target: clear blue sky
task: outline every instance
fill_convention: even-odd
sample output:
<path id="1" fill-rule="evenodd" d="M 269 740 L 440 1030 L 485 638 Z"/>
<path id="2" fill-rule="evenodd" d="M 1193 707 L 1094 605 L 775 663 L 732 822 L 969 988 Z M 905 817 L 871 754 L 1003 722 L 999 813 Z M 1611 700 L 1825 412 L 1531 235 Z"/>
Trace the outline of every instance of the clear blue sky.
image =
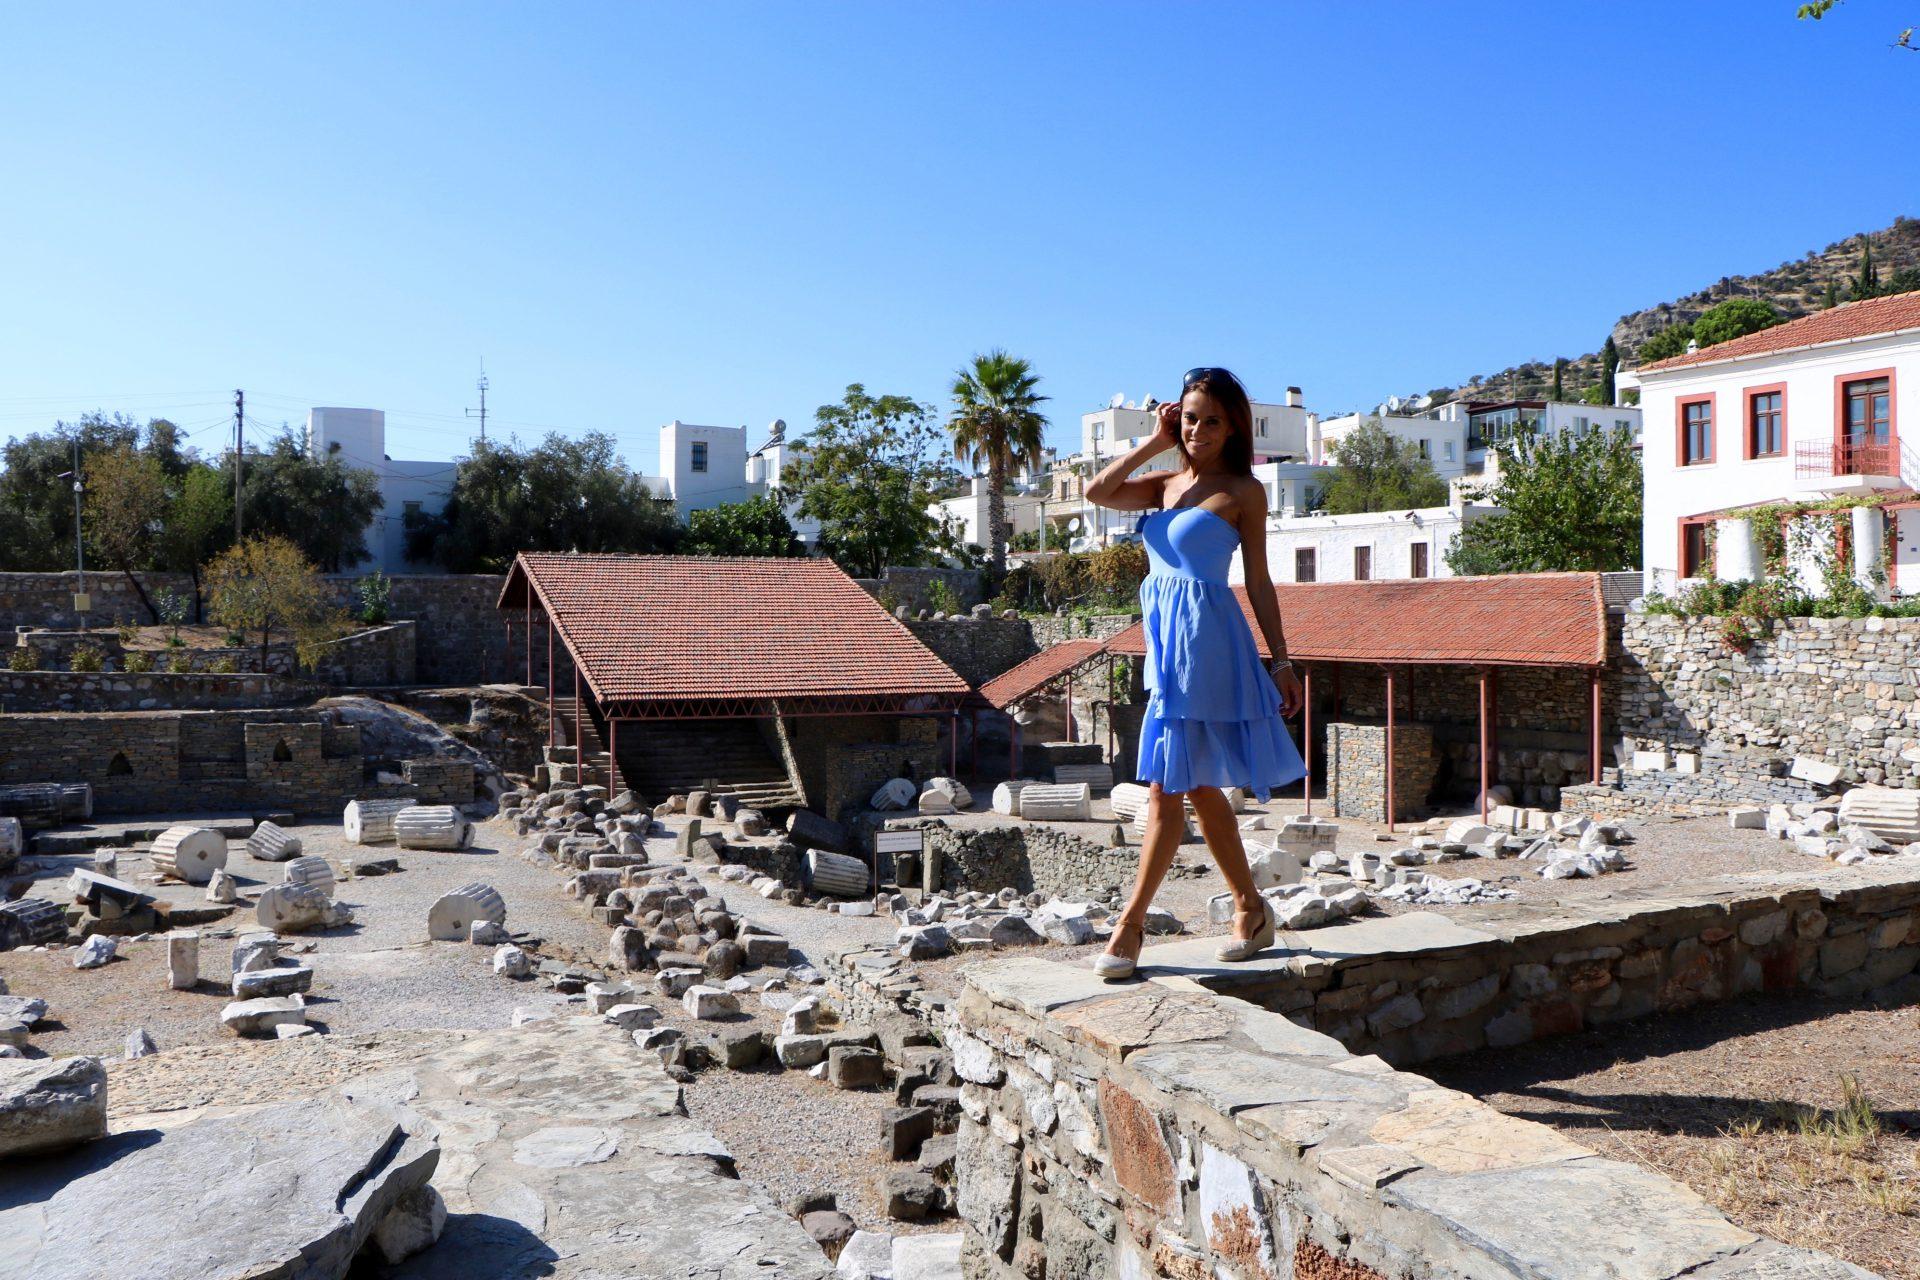
<path id="1" fill-rule="evenodd" d="M 938 402 L 968 354 L 1001 344 L 1033 360 L 1052 396 L 1053 443 L 1077 440 L 1078 416 L 1116 392 L 1165 395 L 1194 363 L 1234 366 L 1260 398 L 1299 383 L 1311 408 L 1334 412 L 1531 359 L 1594 350 L 1619 314 L 1920 211 L 1909 137 L 1920 97 L 1920 58 L 1886 48 L 1911 4 L 1850 0 L 1820 25 L 1793 20 L 1794 1 L 1543 4 L 585 4 L 15 5 L 0 11 L 0 297 L 0 436 L 41 429 L 91 408 L 171 416 L 217 447 L 235 386 L 263 423 L 297 422 L 313 403 L 385 407 L 393 457 L 457 456 L 483 356 L 499 433 L 611 431 L 631 464 L 651 470 L 663 421 L 803 426 L 849 382 Z"/>

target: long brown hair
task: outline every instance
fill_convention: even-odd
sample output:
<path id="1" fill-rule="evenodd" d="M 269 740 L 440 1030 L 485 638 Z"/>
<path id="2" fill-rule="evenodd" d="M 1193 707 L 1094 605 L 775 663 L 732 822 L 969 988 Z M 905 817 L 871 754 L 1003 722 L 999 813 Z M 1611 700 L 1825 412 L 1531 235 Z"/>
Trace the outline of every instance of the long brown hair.
<path id="1" fill-rule="evenodd" d="M 1228 370 L 1221 368 L 1206 368 L 1183 386 L 1182 395 L 1199 389 L 1213 398 L 1223 409 L 1232 434 L 1222 447 L 1221 462 L 1225 470 L 1234 475 L 1250 475 L 1252 471 L 1253 418 L 1249 396 L 1240 380 Z M 1191 472 L 1192 464 L 1183 439 L 1177 438 L 1183 469 Z"/>

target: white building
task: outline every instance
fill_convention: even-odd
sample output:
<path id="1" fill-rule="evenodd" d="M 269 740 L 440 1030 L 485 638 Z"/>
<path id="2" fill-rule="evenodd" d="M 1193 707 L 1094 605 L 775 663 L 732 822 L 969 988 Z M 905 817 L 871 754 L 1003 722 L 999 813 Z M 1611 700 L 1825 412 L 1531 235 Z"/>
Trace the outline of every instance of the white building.
<path id="1" fill-rule="evenodd" d="M 1852 576 L 1879 593 L 1920 591 L 1920 501 L 1910 493 L 1920 482 L 1920 467 L 1899 436 L 1899 424 L 1920 412 L 1920 294 L 1912 293 L 1850 303 L 1633 370 L 1622 382 L 1639 387 L 1648 432 L 1643 450 L 1646 589 L 1671 594 L 1686 582 L 1711 577 L 1732 581 L 1765 577 L 1763 542 L 1740 508 L 1894 493 L 1874 506 L 1857 506 L 1806 525 L 1792 567 L 1806 589 L 1821 590 L 1821 566 L 1831 558 L 1836 525 L 1846 541 Z"/>
<path id="2" fill-rule="evenodd" d="M 683 522 L 692 511 L 745 501 L 781 487 L 783 474 L 804 452 L 804 446 L 785 439 L 785 421 L 777 418 L 770 426 L 766 442 L 750 453 L 747 448 L 747 428 L 688 424 L 677 420 L 660 428 L 659 464 L 664 475 L 646 478 L 656 494 L 672 499 Z M 797 536 L 810 547 L 818 541 L 819 524 L 797 516 L 797 502 L 789 501 L 785 509 Z"/>
<path id="3" fill-rule="evenodd" d="M 1498 512 L 1497 507 L 1458 500 L 1447 506 L 1422 509 L 1342 515 L 1275 515 L 1270 517 L 1267 541 L 1268 568 L 1274 582 L 1338 582 L 1454 576 L 1444 558 L 1455 536 L 1469 525 Z M 1245 582 L 1243 554 L 1236 551 L 1230 571 L 1230 582 Z"/>
<path id="4" fill-rule="evenodd" d="M 337 455 L 345 465 L 373 473 L 385 505 L 375 514 L 365 536 L 370 558 L 346 569 L 379 570 L 387 574 L 435 571 L 434 565 L 407 560 L 405 520 L 408 514 L 435 515 L 443 509 L 457 471 L 456 462 L 395 460 L 386 455 L 384 410 L 317 406 L 308 412 L 305 447 L 317 460 Z"/>
<path id="5" fill-rule="evenodd" d="M 961 541 L 988 549 L 989 502 L 990 496 L 987 478 L 976 476 L 971 479 L 968 493 L 932 503 L 927 510 L 937 522 L 953 524 Z M 1043 499 L 1036 493 L 1013 493 L 1004 497 L 1004 518 L 1007 522 L 1009 539 L 1038 530 Z"/>
<path id="6" fill-rule="evenodd" d="M 1307 458 L 1315 416 L 1303 408 L 1301 389 L 1289 386 L 1283 404 L 1252 402 L 1254 462 Z M 1158 408 L 1140 407 L 1115 396 L 1108 408 L 1082 416 L 1081 456 L 1109 459 L 1126 453 L 1157 432 Z M 1149 463 L 1147 469 L 1167 464 L 1162 460 L 1172 456 L 1170 451 Z"/>
<path id="7" fill-rule="evenodd" d="M 1638 442 L 1642 422 L 1641 409 L 1634 406 L 1599 406 L 1582 403 L 1544 400 L 1452 401 L 1430 408 L 1422 396 L 1409 403 L 1391 399 L 1368 414 L 1352 413 L 1321 421 L 1311 457 L 1316 462 L 1333 463 L 1335 443 L 1370 421 L 1378 421 L 1387 434 L 1410 443 L 1430 461 L 1438 477 L 1447 480 L 1497 471 L 1497 446 L 1525 426 L 1544 438 L 1563 434 L 1584 435 L 1597 430 L 1630 431 Z"/>

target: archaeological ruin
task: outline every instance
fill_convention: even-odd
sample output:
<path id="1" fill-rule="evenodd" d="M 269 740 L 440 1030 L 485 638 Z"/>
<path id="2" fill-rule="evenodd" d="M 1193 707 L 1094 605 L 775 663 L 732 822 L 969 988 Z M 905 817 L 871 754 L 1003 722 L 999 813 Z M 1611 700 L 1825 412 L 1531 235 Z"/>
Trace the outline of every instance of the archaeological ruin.
<path id="1" fill-rule="evenodd" d="M 0 1267 L 13 1277 L 799 1277 L 805 1280 L 1799 1280 L 1919 1276 L 1920 708 L 1909 683 L 1920 619 L 1794 620 L 1736 649 L 1709 623 L 1634 613 L 1601 574 L 1281 585 L 1280 602 L 1309 699 L 1295 727 L 1311 772 L 1285 795 L 1228 797 L 1278 941 L 1241 964 L 1216 959 L 1234 904 L 1190 817 L 1133 980 L 1108 984 L 1092 972 L 1139 859 L 1149 794 L 1135 779 L 1143 646 L 1133 618 L 1006 615 L 975 599 L 937 615 L 933 570 L 857 582 L 826 560 L 522 554 L 504 576 L 395 579 L 393 615 L 317 659 L 212 646 L 154 671 L 130 590 L 103 578 L 88 619 L 70 612 L 71 575 L 0 575 L 0 609 L 27 655 L 0 676 Z M 1472 1092 L 1445 1083 L 1471 1067 L 1502 1083 Z"/>

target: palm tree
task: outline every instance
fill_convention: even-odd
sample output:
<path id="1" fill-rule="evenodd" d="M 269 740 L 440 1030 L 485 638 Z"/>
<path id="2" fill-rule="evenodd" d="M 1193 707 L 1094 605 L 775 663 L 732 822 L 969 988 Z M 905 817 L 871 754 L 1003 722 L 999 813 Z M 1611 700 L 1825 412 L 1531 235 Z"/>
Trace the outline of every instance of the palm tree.
<path id="1" fill-rule="evenodd" d="M 956 459 L 970 463 L 977 473 L 984 466 L 989 482 L 989 549 L 994 572 L 1004 572 L 1008 537 L 1004 492 L 1009 473 L 1018 466 L 1039 461 L 1046 420 L 1036 407 L 1049 398 L 1035 393 L 1039 379 L 1028 362 L 999 349 L 974 357 L 970 367 L 957 372 L 950 392 L 955 405 L 948 421 Z"/>

